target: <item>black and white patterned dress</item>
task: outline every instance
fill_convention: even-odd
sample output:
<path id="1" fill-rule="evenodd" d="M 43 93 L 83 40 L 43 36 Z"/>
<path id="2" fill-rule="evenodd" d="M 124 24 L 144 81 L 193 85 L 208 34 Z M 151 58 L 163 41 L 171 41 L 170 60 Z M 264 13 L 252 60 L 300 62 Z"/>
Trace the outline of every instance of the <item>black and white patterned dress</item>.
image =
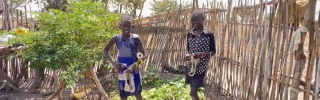
<path id="1" fill-rule="evenodd" d="M 214 35 L 213 33 L 207 30 L 205 30 L 198 36 L 197 36 L 193 33 L 188 33 L 187 36 L 187 49 L 189 54 L 191 54 L 197 52 L 216 52 L 215 44 Z M 208 67 L 208 63 L 210 59 L 210 56 L 204 56 L 206 57 L 201 57 L 199 62 L 196 66 L 196 70 L 195 74 L 200 74 L 205 73 Z M 191 66 L 191 62 L 187 62 L 188 72 L 190 72 Z"/>

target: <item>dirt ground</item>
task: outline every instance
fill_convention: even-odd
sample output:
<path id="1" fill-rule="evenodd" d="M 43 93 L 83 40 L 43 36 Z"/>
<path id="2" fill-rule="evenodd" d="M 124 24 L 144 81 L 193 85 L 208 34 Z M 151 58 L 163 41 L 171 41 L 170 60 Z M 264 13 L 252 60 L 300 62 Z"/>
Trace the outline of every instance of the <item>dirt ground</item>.
<path id="1" fill-rule="evenodd" d="M 218 92 L 217 87 L 216 87 L 212 85 L 206 85 L 205 88 L 205 92 L 206 100 L 231 100 L 231 99 L 225 96 L 224 96 Z"/>
<path id="2" fill-rule="evenodd" d="M 47 97 L 44 97 L 40 94 L 25 93 L 21 92 L 7 92 L 1 91 L 0 96 L 0 100 L 46 100 Z"/>

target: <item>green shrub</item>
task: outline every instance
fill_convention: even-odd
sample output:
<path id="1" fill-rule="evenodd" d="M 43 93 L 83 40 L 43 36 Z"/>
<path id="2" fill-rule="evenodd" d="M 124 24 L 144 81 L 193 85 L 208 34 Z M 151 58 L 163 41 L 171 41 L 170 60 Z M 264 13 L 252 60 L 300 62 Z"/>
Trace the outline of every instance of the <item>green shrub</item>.
<path id="1" fill-rule="evenodd" d="M 16 35 L 17 37 L 10 41 L 10 44 L 21 43 L 25 44 L 29 47 L 27 49 L 19 53 L 23 58 L 24 61 L 30 61 L 30 67 L 39 69 L 48 68 L 54 70 L 60 69 L 63 71 L 62 75 L 62 79 L 67 83 L 67 87 L 69 87 L 76 83 L 80 79 L 84 76 L 79 72 L 89 69 L 93 65 L 95 61 L 99 61 L 103 59 L 103 49 L 112 36 L 120 32 L 117 24 L 120 20 L 119 15 L 111 13 L 105 11 L 103 3 L 99 2 L 92 2 L 92 0 L 83 0 L 81 1 L 71 1 L 67 8 L 68 8 L 67 12 L 59 11 L 61 10 L 51 9 L 44 13 L 37 14 L 37 18 L 41 23 L 39 32 L 31 32 L 28 34 Z"/>

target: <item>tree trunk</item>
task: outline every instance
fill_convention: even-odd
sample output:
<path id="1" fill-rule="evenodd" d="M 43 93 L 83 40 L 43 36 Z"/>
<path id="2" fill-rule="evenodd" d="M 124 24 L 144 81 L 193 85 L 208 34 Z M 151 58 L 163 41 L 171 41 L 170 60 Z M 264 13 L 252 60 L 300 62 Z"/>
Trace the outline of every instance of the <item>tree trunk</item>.
<path id="1" fill-rule="evenodd" d="M 3 0 L 0 0 L 0 10 L 3 10 L 4 8 L 3 4 Z"/>
<path id="2" fill-rule="evenodd" d="M 23 26 L 23 14 L 21 9 L 20 12 L 20 26 Z"/>
<path id="3" fill-rule="evenodd" d="M 106 10 L 104 11 L 108 11 L 108 6 L 109 0 L 106 0 L 104 9 Z"/>
<path id="4" fill-rule="evenodd" d="M 9 5 L 7 3 L 6 8 L 6 18 L 7 26 L 7 30 L 11 30 L 11 25 L 10 18 Z"/>
<path id="5" fill-rule="evenodd" d="M 0 0 L 0 15 L 2 15 L 4 10 L 3 0 Z"/>
<path id="6" fill-rule="evenodd" d="M 122 13 L 122 7 L 123 9 L 122 5 L 123 6 L 121 3 L 119 7 L 121 8 L 119 8 L 120 10 L 119 9 L 118 13 Z"/>
<path id="7" fill-rule="evenodd" d="M 292 83 L 292 88 L 290 92 L 290 100 L 296 100 L 298 99 L 298 95 L 299 89 L 300 81 L 302 74 L 304 68 L 306 63 L 306 56 L 303 51 L 303 46 L 304 42 L 307 32 L 301 32 L 301 41 L 299 45 L 298 43 L 298 48 L 294 53 L 296 61 L 294 68 L 294 71 Z M 309 7 L 306 12 L 304 16 L 303 25 L 305 27 L 309 29 L 311 28 L 310 25 L 310 21 L 315 19 L 310 19 L 309 15 L 311 14 L 310 12 L 310 8 L 312 7 Z M 313 14 L 314 16 L 314 13 Z"/>
<path id="8" fill-rule="evenodd" d="M 31 27 L 28 27 L 31 29 L 33 27 L 35 27 L 33 26 L 37 23 L 33 20 L 32 16 L 31 7 L 31 5 L 29 5 L 29 9 L 30 13 L 29 12 L 31 21 Z M 33 30 L 34 30 L 35 29 L 33 29 Z"/>
<path id="9" fill-rule="evenodd" d="M 25 27 L 29 28 L 27 15 L 27 9 L 26 4 L 24 8 L 25 8 L 25 14 L 26 26 Z"/>
<path id="10" fill-rule="evenodd" d="M 135 20 L 136 17 L 137 5 L 135 5 L 132 13 L 133 13 L 132 16 Z"/>
<path id="11" fill-rule="evenodd" d="M 194 11 L 194 9 L 198 9 L 199 8 L 198 5 L 198 0 L 193 0 L 192 4 L 193 2 L 193 7 L 192 11 Z"/>
<path id="12" fill-rule="evenodd" d="M 4 0 L 3 3 L 4 4 L 0 6 L 3 6 L 3 10 L 2 19 L 2 29 L 6 29 L 6 0 Z"/>
<path id="13" fill-rule="evenodd" d="M 16 14 L 16 17 L 17 27 L 19 27 L 19 11 L 17 10 L 15 10 Z"/>
<path id="14" fill-rule="evenodd" d="M 9 6 L 7 0 L 4 0 L 4 6 L 2 18 L 2 28 L 7 30 L 11 30 L 10 17 L 10 13 Z"/>
<path id="15" fill-rule="evenodd" d="M 3 10 L 2 19 L 2 24 L 1 31 L 3 29 L 4 31 L 5 27 L 5 23 L 4 18 L 5 20 L 4 12 Z"/>
<path id="16" fill-rule="evenodd" d="M 317 60 L 316 64 L 317 68 L 316 66 L 316 77 L 315 75 L 316 82 L 315 82 L 316 84 L 315 89 L 316 87 L 314 95 L 315 94 L 319 94 L 320 92 L 319 93 L 320 85 L 320 33 L 318 29 L 319 29 L 320 23 L 320 17 L 318 17 L 318 24 L 315 24 L 316 38 L 316 43 L 318 52 L 317 50 L 316 53 L 317 51 L 316 62 Z M 313 100 L 318 100 L 318 96 L 315 96 Z M 320 13 L 317 15 L 320 16 Z"/>
<path id="17" fill-rule="evenodd" d="M 13 0 L 10 0 L 10 13 L 11 17 L 10 15 L 11 19 L 11 28 L 14 28 L 15 27 L 14 23 L 14 19 L 13 8 L 14 10 L 13 5 Z"/>
<path id="18" fill-rule="evenodd" d="M 11 30 L 10 18 L 9 14 L 10 16 L 9 8 L 7 0 L 4 0 L 5 6 L 5 12 L 4 10 L 5 14 L 4 13 L 5 17 L 5 19 L 6 25 L 5 23 L 6 28 L 4 29 L 9 30 Z"/>
<path id="19" fill-rule="evenodd" d="M 309 100 L 310 95 L 311 83 L 312 77 L 314 70 L 315 58 L 316 46 L 315 41 L 316 43 L 314 36 L 315 38 L 315 26 L 314 28 L 315 24 L 315 18 L 314 18 L 316 6 L 316 0 L 310 0 L 309 3 L 309 15 L 311 15 L 313 16 L 309 16 L 308 24 L 309 34 L 309 56 L 307 69 L 306 84 L 307 84 L 306 87 L 306 91 L 304 96 L 304 100 Z"/>
<path id="20" fill-rule="evenodd" d="M 41 81 L 42 83 L 41 79 L 40 75 L 41 77 L 41 70 L 36 69 L 35 74 L 35 78 L 33 83 L 30 87 L 30 88 L 29 92 L 38 93 L 39 91 L 38 90 L 41 86 Z"/>

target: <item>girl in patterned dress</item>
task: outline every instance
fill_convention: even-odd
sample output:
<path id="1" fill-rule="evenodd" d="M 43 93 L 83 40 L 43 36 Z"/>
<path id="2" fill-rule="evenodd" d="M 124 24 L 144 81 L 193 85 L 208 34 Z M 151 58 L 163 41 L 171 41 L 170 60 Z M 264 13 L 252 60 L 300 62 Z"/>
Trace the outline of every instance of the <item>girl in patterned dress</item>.
<path id="1" fill-rule="evenodd" d="M 141 78 L 139 68 L 137 68 L 131 73 L 133 73 L 133 77 L 135 89 L 134 92 L 128 92 L 124 90 L 125 85 L 125 81 L 129 82 L 128 80 L 124 80 L 124 71 L 126 71 L 130 65 L 131 65 L 138 61 L 137 54 L 139 50 L 144 56 L 142 59 L 146 58 L 145 54 L 145 50 L 142 42 L 138 35 L 136 34 L 131 33 L 132 29 L 133 19 L 129 16 L 126 15 L 122 17 L 120 27 L 122 34 L 119 34 L 113 37 L 105 47 L 104 52 L 107 59 L 112 65 L 118 69 L 118 78 L 119 88 L 121 100 L 127 100 L 128 95 L 129 96 L 135 96 L 137 100 L 142 100 L 142 98 L 141 91 L 142 93 Z M 112 59 L 111 55 L 110 54 L 110 49 L 115 43 L 118 51 L 118 56 L 117 60 Z"/>
<path id="2" fill-rule="evenodd" d="M 195 59 L 199 59 L 199 61 L 196 66 L 195 73 L 194 75 L 189 73 L 191 70 L 192 65 L 190 61 L 188 62 L 187 67 L 188 71 L 186 74 L 186 83 L 190 85 L 191 89 L 190 94 L 193 100 L 199 100 L 198 93 L 197 94 L 199 87 L 203 87 L 204 83 L 204 78 L 206 74 L 207 69 L 209 60 L 212 55 L 215 55 L 216 51 L 215 45 L 214 34 L 208 30 L 204 29 L 203 23 L 204 19 L 204 16 L 202 12 L 198 10 L 197 10 L 192 13 L 191 22 L 194 29 L 193 31 L 187 33 L 187 46 L 188 54 L 191 54 L 191 56 L 187 56 L 186 57 L 189 61 L 192 55 Z"/>

